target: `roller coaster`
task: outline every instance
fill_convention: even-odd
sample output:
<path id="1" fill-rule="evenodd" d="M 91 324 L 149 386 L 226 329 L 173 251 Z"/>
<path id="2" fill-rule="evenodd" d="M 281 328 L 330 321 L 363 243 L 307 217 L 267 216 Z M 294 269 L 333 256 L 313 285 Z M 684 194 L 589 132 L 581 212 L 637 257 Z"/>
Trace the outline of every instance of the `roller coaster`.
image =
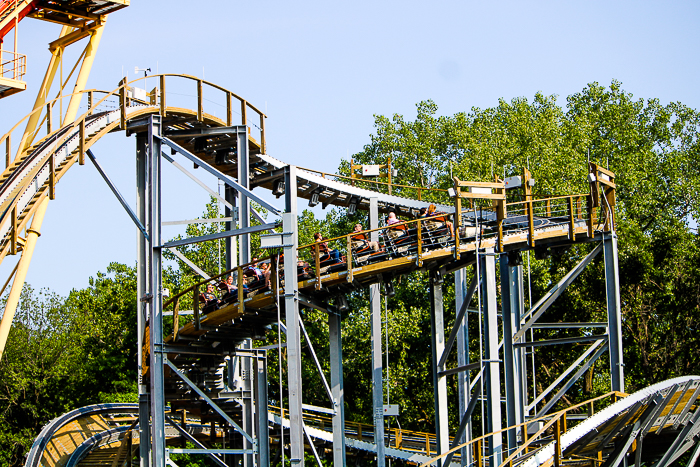
<path id="1" fill-rule="evenodd" d="M 388 458 L 415 465 L 514 466 L 583 465 L 617 467 L 623 462 L 664 467 L 684 457 L 693 466 L 698 456 L 700 377 L 689 376 L 662 382 L 631 395 L 624 393 L 624 384 L 615 220 L 615 174 L 595 164 L 589 164 L 588 193 L 536 198 L 530 172 L 505 180 L 472 182 L 455 179 L 449 191 L 364 180 L 297 167 L 266 154 L 265 115 L 245 99 L 223 87 L 194 76 L 165 74 L 148 77 L 158 85 L 148 92 L 143 78 L 128 82 L 124 78 L 112 92 L 84 88 L 107 13 L 129 5 L 123 1 L 24 1 L 0 3 L 0 30 L 3 36 L 25 16 L 64 24 L 34 110 L 0 138 L 7 165 L 0 178 L 0 261 L 21 254 L 0 328 L 0 352 L 4 345 L 49 201 L 56 197 L 56 185 L 73 165 L 94 164 L 139 231 L 138 284 L 139 404 L 100 404 L 78 409 L 48 423 L 34 442 L 25 466 L 176 465 L 172 454 L 202 454 L 218 465 L 276 465 L 288 451 L 291 464 L 303 464 L 305 451 L 345 466 L 348 454 L 383 467 Z M 382 292 L 391 296 L 395 279 L 418 270 L 430 273 L 431 339 L 436 433 L 420 433 L 384 427 L 380 301 Z M 341 321 L 348 308 L 347 293 L 369 288 L 372 338 L 373 424 L 345 421 Z M 168 162 L 214 196 L 227 207 L 223 232 L 163 242 L 161 231 L 161 165 Z M 604 256 L 607 322 L 544 323 L 539 320 L 550 306 L 598 255 Z M 539 258 L 579 243 L 592 244 L 590 253 L 526 311 L 521 252 L 534 251 Z M 136 136 L 137 205 L 132 209 L 99 163 L 92 149 L 104 135 L 120 131 Z M 368 211 L 369 224 L 339 237 L 299 245 L 297 218 L 299 198 L 314 206 Z M 528 395 L 528 352 L 543 346 L 585 344 L 585 351 L 543 392 Z M 286 408 L 271 407 L 267 394 L 267 349 L 252 346 L 274 328 L 286 334 Z M 555 412 L 567 391 L 605 352 L 609 355 L 611 393 Z M 89 36 L 73 93 L 46 98 L 62 49 Z M 330 382 L 326 377 L 304 326 L 300 307 L 326 311 L 330 333 Z M 226 239 L 226 272 L 211 277 L 177 251 L 180 246 Z M 162 287 L 162 254 L 167 249 L 201 275 L 202 280 L 171 297 Z M 301 341 L 306 340 L 328 399 L 328 408 L 303 404 Z M 452 328 L 446 328 L 442 290 L 445 276 L 454 273 L 457 312 Z M 467 313 L 476 311 L 483 336 L 480 361 L 470 361 Z M 459 427 L 448 425 L 447 377 L 457 378 Z M 217 194 L 179 161 L 187 161 L 227 185 L 223 196 Z M 547 340 L 534 339 L 532 329 L 577 329 L 581 335 Z M 483 436 L 472 437 L 471 422 L 477 404 L 483 404 L 485 416 Z M 3 97 L 22 90 L 16 56 Z M 258 234 L 268 257 L 251 259 L 251 234 Z M 213 101 L 227 110 L 221 119 L 204 105 Z M 172 314 L 173 332 L 164 335 L 163 315 Z M 258 194 L 264 190 L 285 201 L 281 207 Z M 168 91 L 173 88 L 191 90 L 189 99 Z M 251 207 L 252 200 L 267 211 L 267 218 Z M 448 356 L 456 354 L 457 367 L 448 368 Z M 380 215 L 392 213 L 388 221 L 380 226 Z M 213 296 L 210 286 L 220 287 L 220 297 Z M 54 115 L 68 99 L 65 114 Z"/>

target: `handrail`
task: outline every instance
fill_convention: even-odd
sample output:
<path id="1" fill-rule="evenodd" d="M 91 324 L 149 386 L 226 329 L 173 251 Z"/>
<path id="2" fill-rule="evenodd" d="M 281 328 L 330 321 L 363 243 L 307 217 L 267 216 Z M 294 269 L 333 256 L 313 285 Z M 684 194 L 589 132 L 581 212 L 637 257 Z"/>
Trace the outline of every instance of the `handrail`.
<path id="1" fill-rule="evenodd" d="M 168 306 L 173 303 L 178 299 L 188 293 L 193 291 L 199 287 L 203 285 L 221 278 L 236 271 L 242 271 L 243 269 L 259 263 L 264 262 L 269 259 L 271 260 L 271 256 L 266 258 L 260 259 L 256 261 L 252 261 L 243 265 L 237 266 L 224 272 L 211 277 L 200 281 L 186 289 L 180 292 L 171 298 L 162 305 L 164 309 Z"/>
<path id="2" fill-rule="evenodd" d="M 627 397 L 629 394 L 618 391 L 610 391 L 610 392 L 559 411 L 528 420 L 522 423 L 507 427 L 492 433 L 488 433 L 452 448 L 446 452 L 435 457 L 419 466 L 420 467 L 426 467 L 447 456 L 455 452 L 478 442 L 483 442 L 485 439 L 497 434 L 501 434 L 507 431 L 542 421 L 548 421 L 548 423 L 534 435 L 527 438 L 527 442 L 525 443 L 502 463 L 497 467 L 503 467 L 508 464 L 524 449 L 548 428 L 560 417 L 568 412 L 593 403 L 600 400 L 612 397 Z"/>
<path id="3" fill-rule="evenodd" d="M 400 225 L 405 225 L 419 222 L 434 219 L 441 217 L 447 217 L 451 214 L 443 213 L 428 217 L 424 217 L 403 221 L 393 224 L 380 227 L 374 229 L 364 230 L 357 232 L 352 232 L 348 234 L 326 239 L 320 241 L 307 244 L 298 247 L 298 250 L 300 250 L 326 242 L 336 241 L 341 239 L 345 239 L 349 237 L 382 230 L 394 228 Z"/>
<path id="4" fill-rule="evenodd" d="M 191 80 L 221 91 L 241 101 L 241 108 L 248 107 L 259 115 L 261 124 L 260 128 L 261 132 L 261 148 L 265 149 L 264 120 L 267 116 L 253 105 L 238 95 L 217 84 L 201 79 L 191 75 L 166 73 L 153 75 L 146 77 L 140 77 L 130 81 L 121 83 L 117 88 L 109 92 L 93 90 L 85 90 L 69 94 L 63 94 L 47 102 L 33 110 L 19 121 L 7 132 L 0 139 L 0 145 L 4 141 L 10 141 L 11 135 L 22 123 L 38 112 L 43 112 L 46 108 L 50 108 L 58 101 L 79 94 L 88 94 L 91 92 L 106 92 L 105 96 L 97 102 L 92 104 L 90 109 L 71 123 L 73 128 L 94 112 L 94 109 L 103 103 L 110 97 L 120 97 L 120 93 L 130 87 L 135 83 L 149 78 L 153 79 L 160 78 L 163 84 L 165 77 L 175 77 Z M 202 86 L 199 84 L 197 89 L 199 106 L 201 106 L 202 98 L 201 100 Z M 161 86 L 160 92 L 162 104 L 166 100 L 163 96 L 168 93 L 166 89 L 165 93 Z M 229 99 L 227 98 L 228 111 L 227 114 L 227 121 L 229 120 L 231 109 Z M 11 163 L 8 160 L 10 154 L 8 150 L 6 157 L 7 166 Z M 42 140 L 49 136 L 55 132 L 49 132 Z M 125 109 L 122 109 L 122 114 L 125 114 Z M 247 112 L 243 112 L 244 118 Z M 9 150 L 11 144 L 7 144 Z M 120 109 L 122 106 L 122 102 L 120 102 Z"/>
<path id="5" fill-rule="evenodd" d="M 513 206 L 523 204 L 521 205 L 526 205 L 531 202 L 549 201 L 553 201 L 561 199 L 575 198 L 582 197 L 587 197 L 591 194 L 574 194 L 570 195 L 561 195 L 553 197 L 548 197 L 540 198 L 529 200 L 506 203 L 507 206 Z"/>

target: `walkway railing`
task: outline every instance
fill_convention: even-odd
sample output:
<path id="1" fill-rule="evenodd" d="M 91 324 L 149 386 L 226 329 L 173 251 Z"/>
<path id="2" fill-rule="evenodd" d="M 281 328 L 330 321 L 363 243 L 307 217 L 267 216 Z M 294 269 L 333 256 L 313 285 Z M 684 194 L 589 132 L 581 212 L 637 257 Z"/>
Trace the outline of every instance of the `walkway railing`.
<path id="1" fill-rule="evenodd" d="M 526 456 L 535 452 L 553 441 L 555 442 L 554 467 L 560 467 L 563 462 L 562 451 L 560 441 L 561 435 L 578 421 L 570 416 L 585 409 L 588 417 L 594 414 L 597 404 L 599 410 L 617 401 L 617 399 L 629 394 L 613 391 L 569 407 L 563 410 L 524 422 L 520 424 L 504 428 L 496 432 L 483 435 L 461 444 L 419 466 L 426 467 L 434 464 L 440 460 L 445 459 L 444 464 L 448 464 L 454 454 L 466 448 L 471 448 L 474 453 L 474 460 L 467 465 L 477 467 L 484 467 L 487 449 L 486 439 L 494 435 L 513 431 L 519 435 L 518 447 L 511 452 L 506 451 L 507 456 L 498 467 L 511 467 L 518 464 L 518 460 L 524 460 L 530 456 Z M 599 466 L 602 462 L 602 458 L 600 454 L 598 459 L 585 459 L 577 458 L 578 462 L 585 461 L 593 467 Z M 531 426 L 539 427 L 533 435 L 528 434 Z"/>
<path id="2" fill-rule="evenodd" d="M 12 51 L 2 50 L 2 53 L 0 57 L 0 77 L 21 81 L 26 73 L 26 55 L 17 53 Z"/>
<path id="3" fill-rule="evenodd" d="M 221 125 L 231 126 L 237 124 L 245 124 L 255 130 L 251 135 L 259 141 L 261 152 L 265 153 L 265 114 L 238 95 L 220 86 L 194 76 L 178 74 L 162 74 L 135 79 L 128 82 L 124 78 L 120 83 L 119 87 L 109 92 L 92 89 L 78 93 L 61 95 L 48 101 L 28 114 L 0 138 L 0 147 L 4 146 L 6 166 L 10 165 L 15 159 L 25 154 L 34 141 L 43 140 L 52 135 L 63 126 L 63 108 L 66 99 L 70 100 L 75 95 L 80 95 L 83 100 L 82 108 L 87 110 L 73 122 L 68 123 L 73 129 L 84 123 L 85 119 L 96 113 L 120 109 L 120 126 L 125 129 L 128 108 L 134 105 L 157 106 L 162 116 L 167 116 L 169 106 L 174 111 L 181 111 L 187 109 L 195 109 L 198 121 L 212 120 Z M 24 137 L 19 135 L 21 125 L 32 117 L 40 121 L 33 133 Z M 154 81 L 158 84 L 150 91 L 145 91 L 149 81 Z M 136 83 L 143 84 L 143 89 L 135 86 Z M 58 109 L 58 120 L 54 118 Z M 216 117 L 217 111 L 223 117 Z M 59 137 L 57 141 L 59 145 L 62 141 Z M 12 152 L 17 153 L 13 159 Z"/>

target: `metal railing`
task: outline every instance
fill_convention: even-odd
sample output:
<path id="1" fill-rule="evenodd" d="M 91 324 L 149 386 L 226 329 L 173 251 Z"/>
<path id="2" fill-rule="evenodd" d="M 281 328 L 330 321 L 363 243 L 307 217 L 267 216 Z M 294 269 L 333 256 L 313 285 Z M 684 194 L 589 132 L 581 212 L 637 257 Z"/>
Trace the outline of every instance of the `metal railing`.
<path id="1" fill-rule="evenodd" d="M 2 50 L 0 56 L 0 76 L 4 78 L 21 81 L 26 73 L 26 55 L 17 53 L 12 51 Z"/>
<path id="2" fill-rule="evenodd" d="M 428 456 L 437 454 L 437 446 L 436 435 L 433 433 L 415 431 L 398 428 L 390 428 L 385 430 L 385 439 L 387 447 L 402 450 L 407 452 L 418 453 Z M 374 438 L 374 425 L 370 423 L 355 422 L 345 420 L 345 433 L 346 437 L 371 443 Z M 303 416 L 305 425 L 319 429 L 328 432 L 332 432 L 332 418 L 327 416 L 311 413 L 304 411 Z M 275 406 L 268 406 L 270 412 L 283 418 L 290 412 Z"/>
<path id="3" fill-rule="evenodd" d="M 486 461 L 486 439 L 495 435 L 510 432 L 519 433 L 518 446 L 514 449 L 506 452 L 507 456 L 498 467 L 511 467 L 518 464 L 518 460 L 529 458 L 528 455 L 555 441 L 553 465 L 559 467 L 563 464 L 563 457 L 561 445 L 561 434 L 568 430 L 569 424 L 573 425 L 577 421 L 567 416 L 573 413 L 578 413 L 585 408 L 588 418 L 595 413 L 596 404 L 602 405 L 599 410 L 614 402 L 619 398 L 629 395 L 615 390 L 605 394 L 572 406 L 560 411 L 537 418 L 530 419 L 523 423 L 507 427 L 493 433 L 488 433 L 452 448 L 448 451 L 419 466 L 426 467 L 444 459 L 446 465 L 454 454 L 466 448 L 473 448 L 474 460 L 466 465 L 477 467 L 483 467 L 487 464 L 492 465 Z M 602 462 L 602 456 L 597 459 L 587 459 L 577 458 L 578 462 L 585 461 L 593 467 L 599 466 Z M 529 428 L 534 425 L 538 430 L 532 435 L 528 434 Z"/>

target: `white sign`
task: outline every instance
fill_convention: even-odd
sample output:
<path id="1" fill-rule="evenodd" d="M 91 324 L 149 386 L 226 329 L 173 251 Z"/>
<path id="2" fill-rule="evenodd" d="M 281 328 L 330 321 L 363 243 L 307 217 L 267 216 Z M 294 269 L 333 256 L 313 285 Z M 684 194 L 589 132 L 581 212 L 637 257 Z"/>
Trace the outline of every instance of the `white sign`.
<path id="1" fill-rule="evenodd" d="M 383 405 L 384 412 L 384 416 L 398 416 L 399 414 L 399 405 L 397 404 L 387 404 Z"/>
<path id="2" fill-rule="evenodd" d="M 492 189 L 487 187 L 469 187 L 469 191 L 472 193 L 479 194 L 492 194 Z"/>
<path id="3" fill-rule="evenodd" d="M 363 165 L 362 168 L 363 172 L 363 176 L 379 176 L 380 174 L 380 165 Z"/>

